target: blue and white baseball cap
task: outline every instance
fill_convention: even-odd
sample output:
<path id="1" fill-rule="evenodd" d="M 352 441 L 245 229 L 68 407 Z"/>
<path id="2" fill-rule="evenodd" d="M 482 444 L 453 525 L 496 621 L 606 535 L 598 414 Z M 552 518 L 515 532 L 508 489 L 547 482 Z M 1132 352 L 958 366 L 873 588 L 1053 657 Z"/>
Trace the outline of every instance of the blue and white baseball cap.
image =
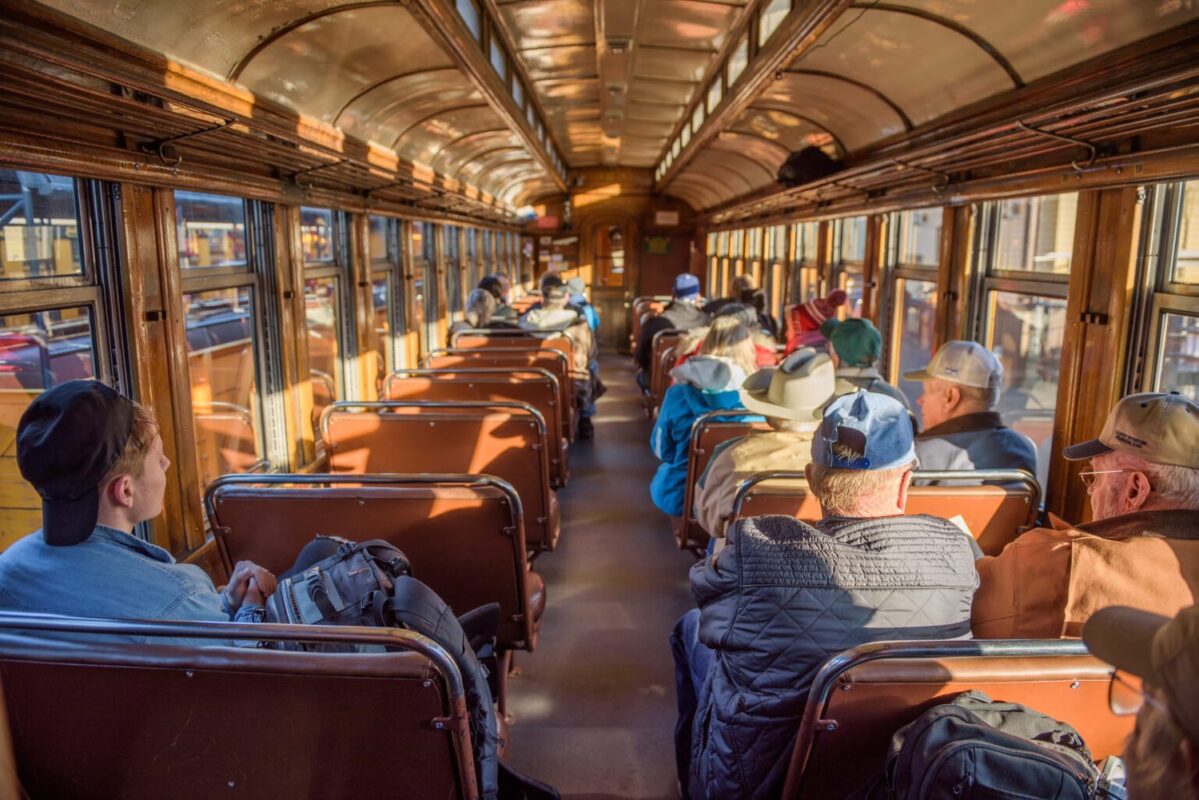
<path id="1" fill-rule="evenodd" d="M 910 416 L 902 404 L 889 396 L 871 392 L 859 391 L 836 398 L 825 410 L 820 430 L 813 438 L 812 463 L 831 468 L 861 470 L 883 470 L 900 468 L 915 461 L 914 434 Z M 849 457 L 834 451 L 835 443 L 840 443 L 863 455 L 859 457 Z"/>
<path id="2" fill-rule="evenodd" d="M 674 298 L 686 298 L 700 295 L 700 280 L 696 275 L 689 273 L 681 273 L 674 278 L 673 291 Z"/>
<path id="3" fill-rule="evenodd" d="M 977 342 L 961 340 L 952 340 L 942 345 L 924 369 L 904 373 L 904 379 L 916 381 L 942 380 L 976 388 L 985 389 L 1001 384 L 1004 372 L 1002 364 L 995 355 Z"/>

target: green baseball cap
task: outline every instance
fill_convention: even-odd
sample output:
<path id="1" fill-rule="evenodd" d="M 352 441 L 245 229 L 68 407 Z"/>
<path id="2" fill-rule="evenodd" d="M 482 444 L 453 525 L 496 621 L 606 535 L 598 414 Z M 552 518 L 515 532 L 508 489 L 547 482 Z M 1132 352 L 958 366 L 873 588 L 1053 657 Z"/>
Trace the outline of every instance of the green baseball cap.
<path id="1" fill-rule="evenodd" d="M 826 321 L 821 327 L 821 333 L 829 340 L 842 364 L 849 367 L 870 367 L 876 364 L 881 355 L 882 343 L 881 335 L 870 320 L 858 318 L 850 318 L 843 321 L 832 319 Z"/>

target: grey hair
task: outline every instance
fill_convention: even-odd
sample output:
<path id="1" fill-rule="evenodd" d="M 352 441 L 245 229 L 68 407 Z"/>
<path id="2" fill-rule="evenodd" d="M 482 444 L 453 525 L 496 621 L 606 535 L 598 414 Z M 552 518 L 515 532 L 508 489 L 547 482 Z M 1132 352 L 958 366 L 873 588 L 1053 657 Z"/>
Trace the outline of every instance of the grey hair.
<path id="1" fill-rule="evenodd" d="M 1144 473 L 1151 484 L 1154 494 L 1184 508 L 1199 509 L 1199 469 L 1151 462 L 1133 454 L 1121 452 L 1112 452 L 1112 462 L 1126 467 Z"/>
<path id="2" fill-rule="evenodd" d="M 989 411 L 995 411 L 998 407 L 1002 391 L 1001 386 L 997 381 L 985 388 L 974 387 L 961 384 L 956 384 L 963 396 L 974 403 L 982 405 Z"/>
<path id="3" fill-rule="evenodd" d="M 898 468 L 885 470 L 861 470 L 826 467 L 818 464 L 812 464 L 812 489 L 820 501 L 823 510 L 827 515 L 851 517 L 874 516 L 879 506 L 897 501 L 898 481 L 904 472 L 915 468 L 916 461 Z M 852 459 L 862 457 L 861 453 L 849 447 L 835 443 L 832 448 L 838 456 Z"/>
<path id="4" fill-rule="evenodd" d="M 486 290 L 476 288 L 469 293 L 464 314 L 466 320 L 473 329 L 485 326 L 489 323 L 498 303 L 494 296 Z"/>

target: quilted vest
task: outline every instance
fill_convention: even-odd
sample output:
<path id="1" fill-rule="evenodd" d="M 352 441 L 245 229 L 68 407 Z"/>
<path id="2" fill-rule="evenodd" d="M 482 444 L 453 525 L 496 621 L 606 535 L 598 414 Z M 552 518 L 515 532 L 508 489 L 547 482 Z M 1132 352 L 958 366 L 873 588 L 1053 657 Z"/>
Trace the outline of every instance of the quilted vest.
<path id="1" fill-rule="evenodd" d="M 727 545 L 717 558 L 708 558 L 691 568 L 691 582 L 701 613 L 699 640 L 715 651 L 715 660 L 702 691 L 693 729 L 690 798 L 774 798 L 780 790 L 812 678 L 826 658 L 862 643 L 882 640 L 969 639 L 971 598 L 978 584 L 969 538 L 945 519 L 916 515 L 863 519 L 827 518 L 816 527 L 784 515 L 744 519 L 729 528 Z"/>

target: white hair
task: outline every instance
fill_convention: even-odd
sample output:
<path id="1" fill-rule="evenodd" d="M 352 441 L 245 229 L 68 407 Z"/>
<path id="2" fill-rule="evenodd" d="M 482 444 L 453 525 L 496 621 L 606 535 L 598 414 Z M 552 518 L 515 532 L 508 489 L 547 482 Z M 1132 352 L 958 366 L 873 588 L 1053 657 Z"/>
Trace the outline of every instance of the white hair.
<path id="1" fill-rule="evenodd" d="M 1149 480 L 1155 495 L 1181 507 L 1199 510 L 1199 469 L 1155 463 L 1129 453 L 1112 451 L 1110 462 L 1123 468 L 1131 469 L 1144 473 Z"/>

